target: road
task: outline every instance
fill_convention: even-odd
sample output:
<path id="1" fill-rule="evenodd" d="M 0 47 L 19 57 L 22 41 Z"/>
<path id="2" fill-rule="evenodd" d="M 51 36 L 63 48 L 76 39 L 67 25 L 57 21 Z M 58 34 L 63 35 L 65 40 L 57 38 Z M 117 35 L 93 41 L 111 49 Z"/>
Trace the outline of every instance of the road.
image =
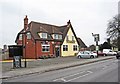
<path id="1" fill-rule="evenodd" d="M 40 73 L 30 75 L 20 76 L 20 77 L 5 79 L 1 81 L 5 82 L 118 82 L 119 79 L 118 74 L 119 74 L 118 71 L 119 70 L 118 67 L 120 67 L 120 60 L 114 59 L 110 59 L 108 60 L 102 61 L 93 63 L 80 66 L 73 67 L 59 70 L 47 72 L 40 74 L 42 73 L 38 74 Z"/>

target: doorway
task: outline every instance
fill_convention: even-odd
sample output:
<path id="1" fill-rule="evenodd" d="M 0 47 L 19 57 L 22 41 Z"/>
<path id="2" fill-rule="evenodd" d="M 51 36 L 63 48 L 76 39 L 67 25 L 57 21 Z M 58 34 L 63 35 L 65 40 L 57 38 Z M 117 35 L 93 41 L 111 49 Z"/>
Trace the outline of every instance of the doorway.
<path id="1" fill-rule="evenodd" d="M 59 57 L 60 55 L 60 47 L 56 47 L 55 49 L 55 53 L 56 57 Z"/>

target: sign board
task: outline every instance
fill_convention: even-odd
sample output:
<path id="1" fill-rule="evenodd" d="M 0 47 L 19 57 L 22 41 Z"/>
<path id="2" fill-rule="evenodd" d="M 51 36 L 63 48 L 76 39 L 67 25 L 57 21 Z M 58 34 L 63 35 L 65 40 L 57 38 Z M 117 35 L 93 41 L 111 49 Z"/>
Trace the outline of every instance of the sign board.
<path id="1" fill-rule="evenodd" d="M 9 47 L 9 57 L 13 57 L 13 68 L 20 68 L 21 66 L 21 58 L 23 55 L 23 46 L 21 45 L 12 45 L 7 47 Z"/>
<path id="2" fill-rule="evenodd" d="M 96 51 L 99 51 L 99 46 L 96 46 Z"/>
<path id="3" fill-rule="evenodd" d="M 100 41 L 99 34 L 94 34 L 94 41 L 96 42 Z"/>
<path id="4" fill-rule="evenodd" d="M 14 61 L 13 59 L 14 62 L 13 63 L 15 68 L 20 68 L 21 66 L 21 56 L 14 56 Z"/>

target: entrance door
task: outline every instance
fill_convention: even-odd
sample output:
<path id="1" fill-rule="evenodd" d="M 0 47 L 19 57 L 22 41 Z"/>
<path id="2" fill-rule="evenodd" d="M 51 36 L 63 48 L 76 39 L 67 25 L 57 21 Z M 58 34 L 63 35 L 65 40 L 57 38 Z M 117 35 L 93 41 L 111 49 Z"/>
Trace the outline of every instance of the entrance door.
<path id="1" fill-rule="evenodd" d="M 60 55 L 60 47 L 56 47 L 58 48 L 55 48 L 56 57 L 59 57 Z"/>

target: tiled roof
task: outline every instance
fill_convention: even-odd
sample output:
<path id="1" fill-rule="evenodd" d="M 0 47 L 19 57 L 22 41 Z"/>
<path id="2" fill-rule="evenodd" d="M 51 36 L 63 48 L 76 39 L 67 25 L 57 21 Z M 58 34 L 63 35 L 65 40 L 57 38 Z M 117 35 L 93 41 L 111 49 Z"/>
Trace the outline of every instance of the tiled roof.
<path id="1" fill-rule="evenodd" d="M 63 42 L 68 31 L 71 25 L 71 28 L 73 32 L 73 35 L 74 33 L 76 40 L 77 38 L 77 37 L 74 31 L 70 21 L 65 25 L 61 26 L 58 26 L 44 23 L 37 22 L 31 21 L 28 25 L 27 31 L 29 31 L 32 35 L 35 40 L 47 40 L 62 41 Z M 57 40 L 52 38 L 52 34 L 61 34 L 62 36 L 62 40 L 57 39 Z M 40 38 L 38 33 L 42 33 L 41 32 L 47 33 L 48 34 L 48 38 L 46 39 Z M 19 34 L 23 32 L 23 30 L 21 30 L 18 34 L 18 35 L 16 39 L 17 41 L 17 39 L 19 35 Z M 78 43 L 78 40 L 77 41 Z"/>
<path id="2" fill-rule="evenodd" d="M 80 46 L 80 48 L 87 48 L 87 47 L 83 41 L 82 42 L 81 38 L 77 38 L 78 42 Z"/>
<path id="3" fill-rule="evenodd" d="M 61 26 L 62 27 L 53 25 L 42 23 L 31 21 L 29 25 L 29 29 L 32 34 L 34 38 L 34 39 L 41 40 L 41 39 L 38 34 L 38 33 L 45 32 L 48 34 L 48 39 L 46 40 L 53 40 L 51 36 L 51 34 L 62 34 L 64 37 L 63 31 L 67 28 L 64 28 Z M 67 26 L 68 25 L 64 26 L 67 27 Z"/>

